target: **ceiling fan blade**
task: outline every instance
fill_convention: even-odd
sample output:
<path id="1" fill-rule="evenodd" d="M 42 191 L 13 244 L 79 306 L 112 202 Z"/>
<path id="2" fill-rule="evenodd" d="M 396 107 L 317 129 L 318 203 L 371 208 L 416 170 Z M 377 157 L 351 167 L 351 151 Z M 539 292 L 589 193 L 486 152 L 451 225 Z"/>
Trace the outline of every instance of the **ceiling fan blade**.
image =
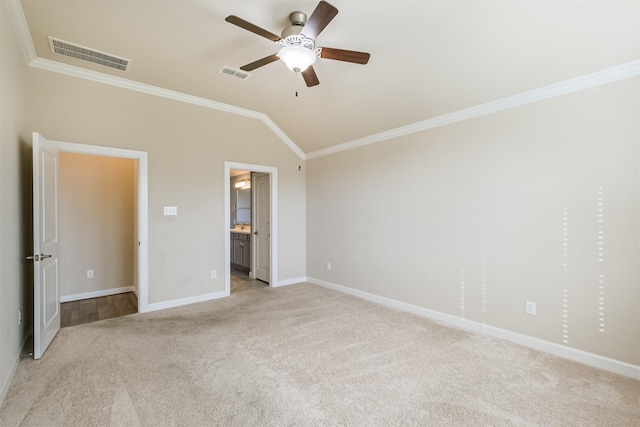
<path id="1" fill-rule="evenodd" d="M 246 71 L 251 71 L 263 66 L 269 64 L 278 60 L 280 58 L 275 54 L 268 56 L 253 62 L 240 67 L 241 70 Z"/>
<path id="2" fill-rule="evenodd" d="M 322 47 L 321 54 L 321 58 L 334 60 L 338 60 L 348 62 L 360 64 L 367 64 L 370 57 L 370 53 L 339 49 L 326 47 Z"/>
<path id="3" fill-rule="evenodd" d="M 331 21 L 338 13 L 338 9 L 325 1 L 320 1 L 315 10 L 308 19 L 301 32 L 303 34 L 311 39 L 315 39 Z"/>
<path id="4" fill-rule="evenodd" d="M 309 66 L 308 68 L 301 73 L 304 79 L 307 86 L 307 87 L 311 87 L 319 84 L 319 81 L 315 72 L 312 66 Z"/>
<path id="5" fill-rule="evenodd" d="M 258 35 L 266 38 L 270 40 L 275 42 L 280 41 L 281 37 L 236 16 L 231 15 L 224 19 L 230 23 L 252 32 Z"/>

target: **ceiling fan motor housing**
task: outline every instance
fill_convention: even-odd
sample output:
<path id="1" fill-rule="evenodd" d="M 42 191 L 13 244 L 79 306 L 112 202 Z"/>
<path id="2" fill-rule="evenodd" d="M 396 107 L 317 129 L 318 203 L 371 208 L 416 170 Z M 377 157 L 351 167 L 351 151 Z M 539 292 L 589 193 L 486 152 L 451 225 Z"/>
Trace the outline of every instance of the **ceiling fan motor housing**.
<path id="1" fill-rule="evenodd" d="M 307 21 L 307 17 L 305 13 L 298 11 L 293 11 L 289 16 L 290 21 L 292 25 L 284 29 L 281 34 L 282 39 L 286 39 L 287 37 L 295 35 L 299 35 L 304 27 L 304 26 Z"/>
<path id="2" fill-rule="evenodd" d="M 291 22 L 293 26 L 304 26 L 307 21 L 307 16 L 305 13 L 298 11 L 293 11 L 289 16 L 290 22 Z"/>

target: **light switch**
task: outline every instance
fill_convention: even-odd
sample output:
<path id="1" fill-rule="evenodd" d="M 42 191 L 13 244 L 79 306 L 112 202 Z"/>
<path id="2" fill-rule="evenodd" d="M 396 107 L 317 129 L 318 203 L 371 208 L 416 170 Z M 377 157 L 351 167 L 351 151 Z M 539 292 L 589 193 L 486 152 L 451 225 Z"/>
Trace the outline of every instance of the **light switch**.
<path id="1" fill-rule="evenodd" d="M 173 216 L 177 215 L 177 207 L 174 206 L 172 207 L 165 206 L 164 209 L 164 216 Z"/>

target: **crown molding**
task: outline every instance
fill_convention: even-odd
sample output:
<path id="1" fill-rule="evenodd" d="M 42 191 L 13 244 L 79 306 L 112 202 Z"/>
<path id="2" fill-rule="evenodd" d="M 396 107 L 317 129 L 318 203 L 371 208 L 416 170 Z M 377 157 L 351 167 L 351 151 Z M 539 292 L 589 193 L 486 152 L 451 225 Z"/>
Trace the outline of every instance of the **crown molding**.
<path id="1" fill-rule="evenodd" d="M 19 0 L 1 0 L 7 5 L 28 64 L 33 67 L 135 91 L 260 120 L 302 160 L 309 160 L 404 136 L 450 124 L 518 107 L 555 97 L 591 88 L 640 75 L 640 59 L 603 70 L 497 100 L 400 127 L 311 152 L 306 154 L 264 113 L 246 109 L 187 94 L 158 87 L 50 60 L 37 57 L 23 10 Z"/>
<path id="2" fill-rule="evenodd" d="M 376 143 L 466 120 L 522 106 L 555 97 L 595 87 L 640 75 L 640 60 L 637 60 L 589 74 L 490 102 L 393 129 L 319 150 L 311 152 L 306 154 L 306 159 L 309 160 Z"/>
<path id="3" fill-rule="evenodd" d="M 190 104 L 246 117 L 260 120 L 268 127 L 297 155 L 304 160 L 305 154 L 266 114 L 251 110 L 175 91 L 103 73 L 42 58 L 37 57 L 28 64 L 32 67 L 61 74 L 105 84 L 160 97 Z"/>
<path id="4" fill-rule="evenodd" d="M 26 62 L 29 63 L 37 57 L 26 19 L 21 5 L 20 0 L 5 0 L 1 2 L 6 5 L 12 22 L 17 33 L 20 44 L 26 59 Z"/>
<path id="5" fill-rule="evenodd" d="M 25 16 L 19 0 L 5 0 L 10 16 L 15 28 L 28 65 L 35 68 L 118 87 L 160 97 L 246 117 L 260 120 L 284 142 L 300 159 L 305 160 L 305 154 L 266 114 L 243 108 L 159 87 L 146 84 L 123 78 L 43 58 L 37 56 Z"/>

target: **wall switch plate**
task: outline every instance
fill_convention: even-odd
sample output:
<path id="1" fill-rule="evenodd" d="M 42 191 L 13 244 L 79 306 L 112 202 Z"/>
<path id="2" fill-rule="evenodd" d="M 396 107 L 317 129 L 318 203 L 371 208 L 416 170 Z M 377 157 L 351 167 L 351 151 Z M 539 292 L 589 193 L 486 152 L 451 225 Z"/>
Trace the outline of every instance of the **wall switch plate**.
<path id="1" fill-rule="evenodd" d="M 326 264 L 326 269 L 330 271 L 331 269 L 331 264 L 332 263 L 328 262 Z"/>
<path id="2" fill-rule="evenodd" d="M 211 270 L 211 279 L 216 279 L 217 277 L 217 270 Z"/>
<path id="3" fill-rule="evenodd" d="M 531 301 L 526 301 L 525 306 L 525 313 L 529 315 L 535 316 L 536 314 L 536 303 Z"/>
<path id="4" fill-rule="evenodd" d="M 177 211 L 177 207 L 173 206 L 172 207 L 168 206 L 166 206 L 163 208 L 163 212 L 164 216 L 174 216 L 178 214 Z"/>
<path id="5" fill-rule="evenodd" d="M 94 278 L 94 270 L 90 269 L 92 270 L 87 270 L 86 276 L 89 280 L 90 279 Z"/>

